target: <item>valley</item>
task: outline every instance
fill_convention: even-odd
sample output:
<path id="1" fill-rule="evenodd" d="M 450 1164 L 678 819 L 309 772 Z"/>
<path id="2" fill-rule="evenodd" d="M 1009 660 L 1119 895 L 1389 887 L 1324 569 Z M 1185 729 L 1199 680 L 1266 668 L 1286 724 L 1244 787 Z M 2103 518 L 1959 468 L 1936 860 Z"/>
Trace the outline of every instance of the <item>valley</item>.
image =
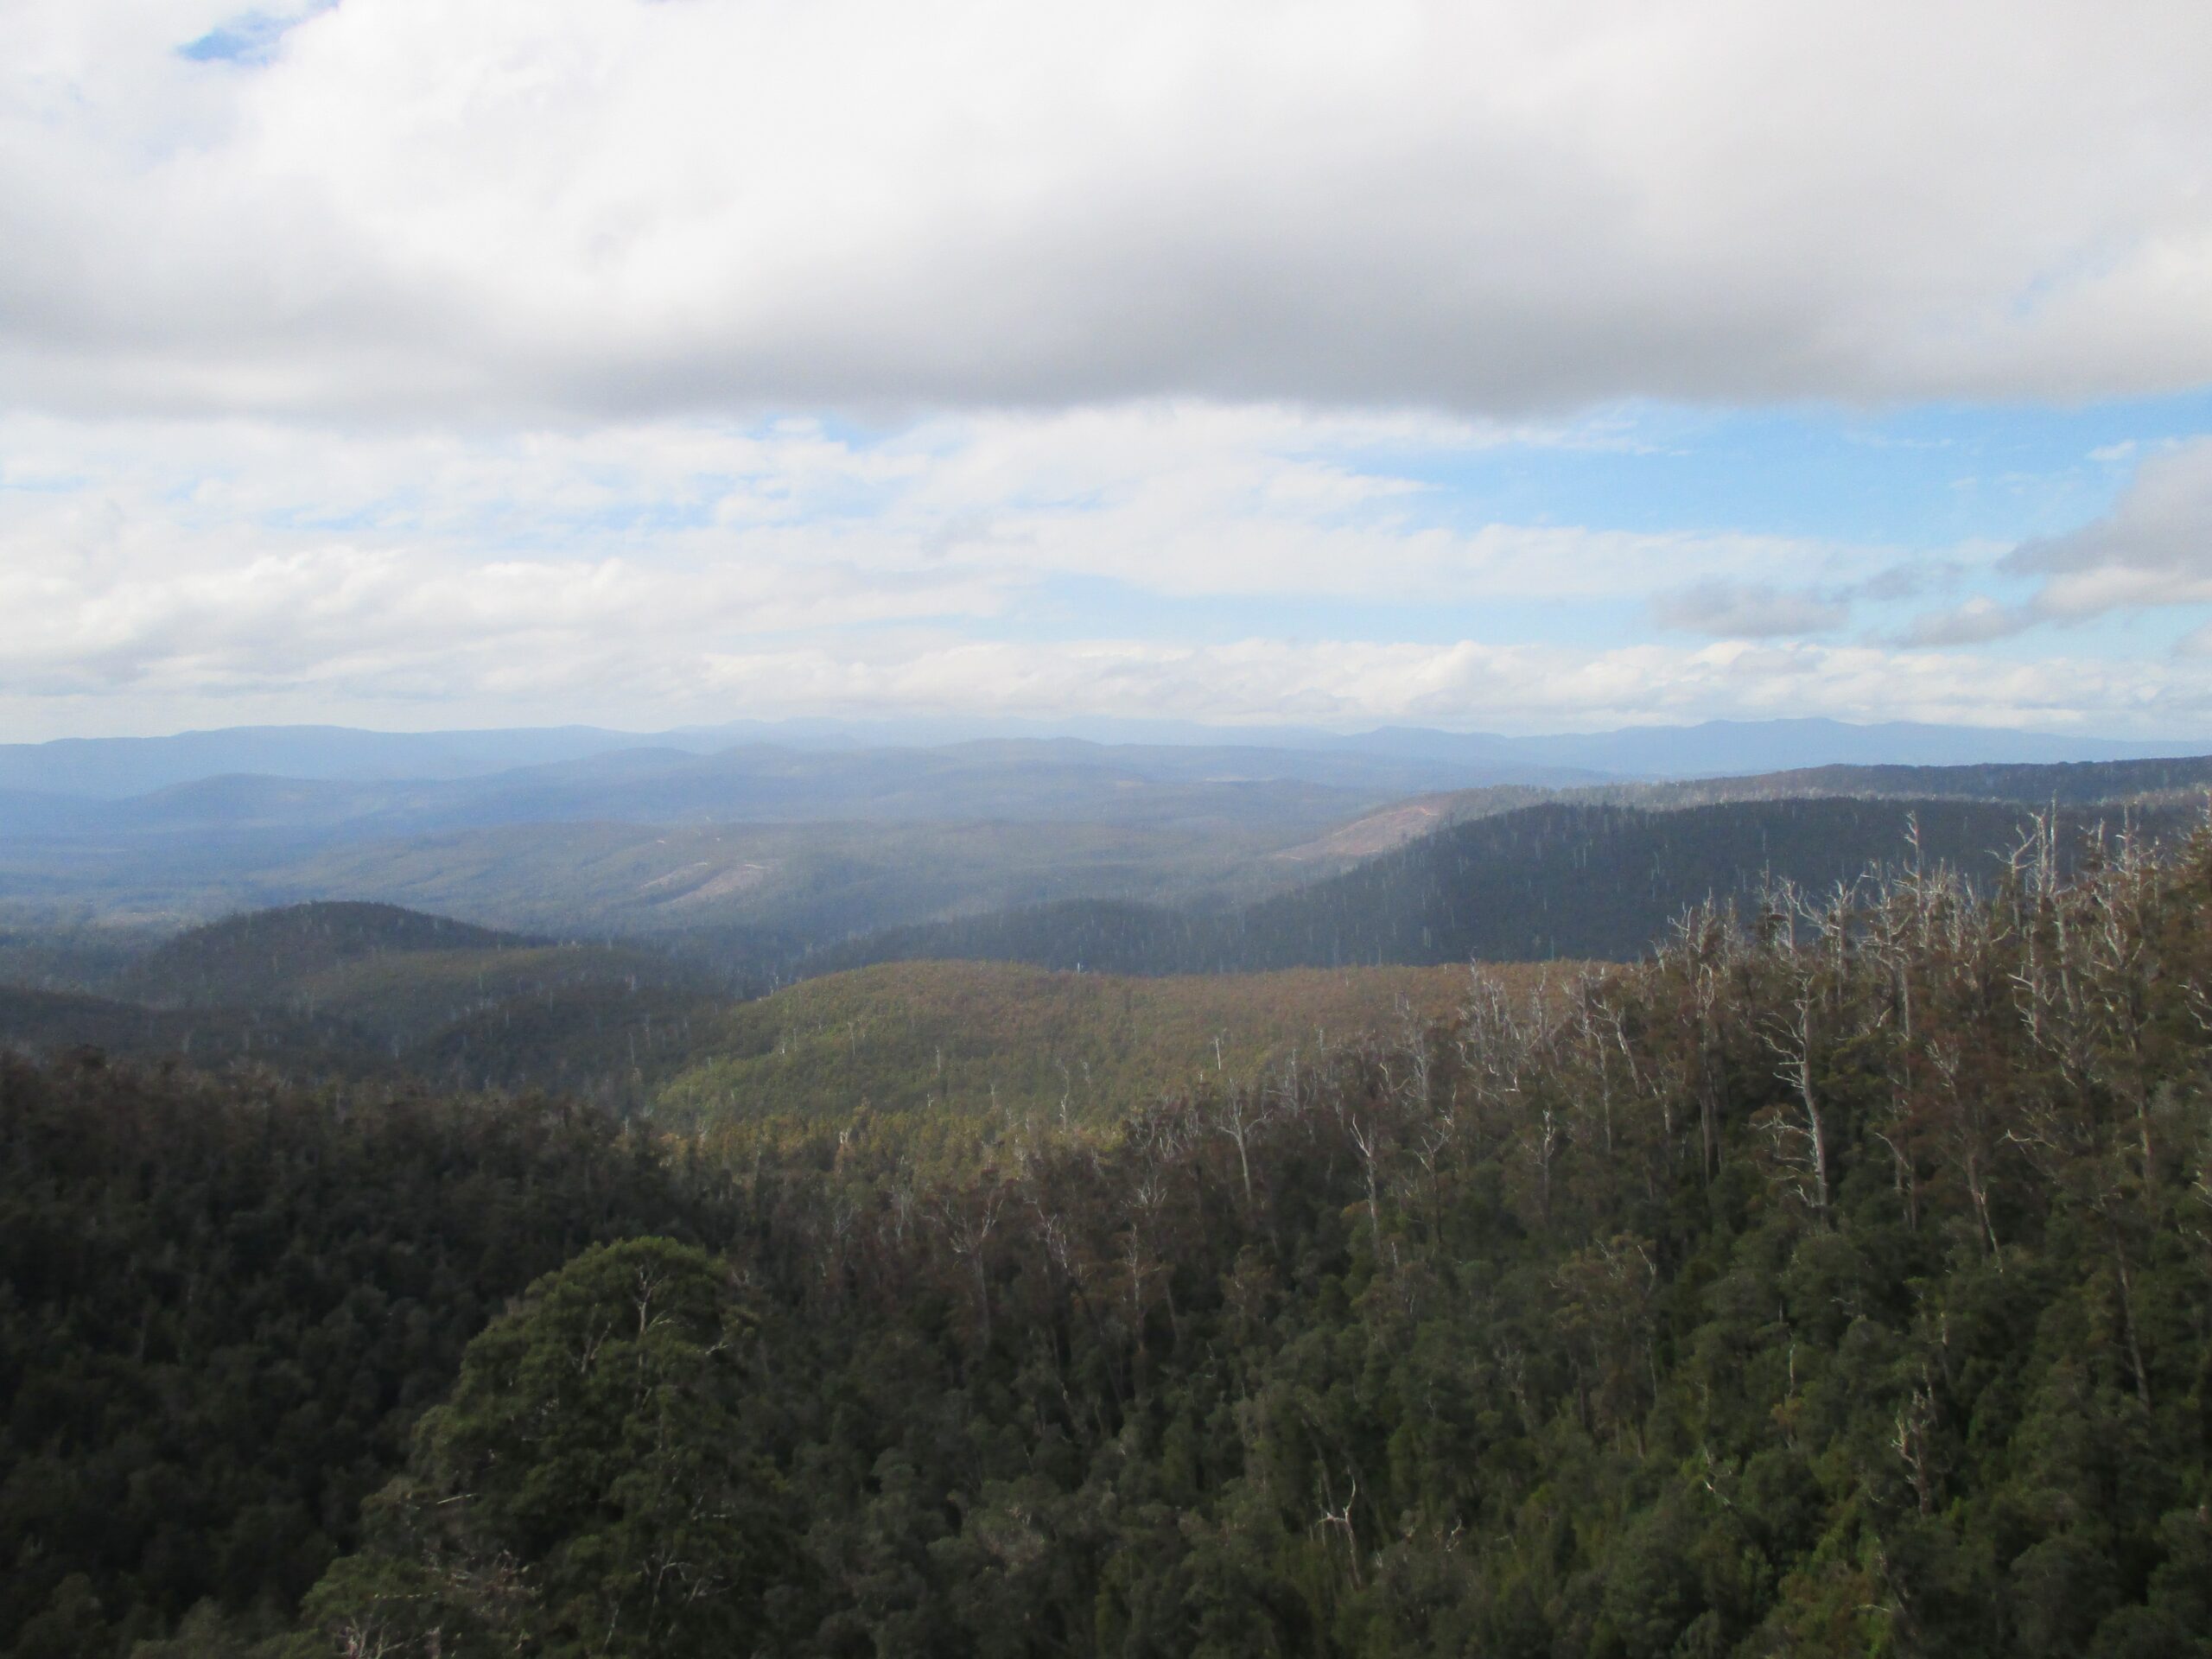
<path id="1" fill-rule="evenodd" d="M 1107 1116 L 1132 1094 L 1187 1086 L 1215 1034 L 1246 1073 L 1307 1023 L 1346 1030 L 1393 1019 L 1402 1004 L 1439 1017 L 1436 987 L 1482 965 L 1634 960 L 1694 906 L 1756 907 L 1776 882 L 1820 893 L 1914 861 L 1990 887 L 2043 809 L 2062 864 L 2101 834 L 2175 842 L 2198 821 L 2212 760 L 1967 767 L 1840 767 L 1688 782 L 1500 784 L 1368 804 L 1361 791 L 1420 761 L 1284 750 L 1147 749 L 1005 741 L 914 753 L 628 751 L 437 782 L 223 780 L 213 827 L 173 815 L 143 843 L 129 824 L 172 813 L 192 783 L 101 809 L 121 816 L 100 836 L 9 841 L 0 867 L 0 1039 L 41 1053 L 87 1045 L 129 1056 L 246 1057 L 299 1076 L 378 1073 L 471 1089 L 552 1089 L 696 1118 L 702 1101 L 759 1094 L 774 1112 L 1000 1097 L 1009 1110 L 1059 1104 L 1079 1065 L 1095 1071 L 1081 1110 Z M 448 787 L 519 810 L 580 811 L 584 776 L 597 809 L 637 817 L 680 803 L 705 819 L 645 823 L 564 817 L 383 838 L 394 816 Z M 942 1088 L 923 1082 L 889 1032 L 949 1033 L 958 1064 Z M 315 822 L 373 798 L 376 830 L 302 845 Z M 1114 1052 L 1092 1046 L 1114 995 L 1130 1008 Z M 791 1032 L 871 1030 L 879 1038 L 843 1051 Z M 1269 778 L 1271 752 L 1290 772 L 1337 770 L 1331 783 Z M 798 1041 L 805 1065 L 769 1065 Z"/>
<path id="2" fill-rule="evenodd" d="M 2212 1659 L 2212 5 L 1147 2 L 5 0 L 0 35 L 0 1659 Z"/>
<path id="3" fill-rule="evenodd" d="M 2192 1585 L 2204 1332 L 2202 1012 L 2212 969 L 2204 760 L 1811 770 L 1697 779 L 1439 782 L 1433 772 L 1276 777 L 1250 753 L 1154 760 L 999 745 L 944 757 L 591 754 L 511 773 L 467 773 L 454 779 L 183 781 L 94 809 L 13 803 L 0 933 L 0 1652 L 144 1659 L 552 1651 L 612 1620 L 653 1656 L 752 1639 L 791 1655 L 1295 1652 L 1857 1652 L 1906 1617 L 1957 1653 L 2174 1652 L 2206 1610 Z M 714 1586 L 671 1608 L 645 1592 L 654 1561 L 712 1560 Z M 2063 1442 L 2129 1468 L 2123 1489 L 2044 1449 Z"/>

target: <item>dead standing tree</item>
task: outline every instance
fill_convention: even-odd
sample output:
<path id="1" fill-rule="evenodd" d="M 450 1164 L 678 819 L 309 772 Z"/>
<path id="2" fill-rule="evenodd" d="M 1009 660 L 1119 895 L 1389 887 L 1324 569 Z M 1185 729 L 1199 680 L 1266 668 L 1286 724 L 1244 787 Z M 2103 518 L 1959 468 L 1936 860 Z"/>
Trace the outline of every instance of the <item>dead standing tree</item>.
<path id="1" fill-rule="evenodd" d="M 1815 1065 L 1824 1016 L 1830 1014 L 1834 990 L 1823 967 L 1840 959 L 1841 943 L 1836 936 L 1849 925 L 1848 900 L 1840 896 L 1829 907 L 1819 910 L 1807 904 L 1795 886 L 1784 880 L 1769 888 L 1762 914 L 1782 988 L 1782 1006 L 1760 1022 L 1760 1035 L 1776 1062 L 1776 1077 L 1788 1086 L 1788 1097 L 1762 1112 L 1757 1121 L 1767 1134 L 1772 1165 L 1822 1231 L 1828 1230 L 1832 1217 L 1831 1141 Z M 1800 921 L 1810 921 L 1819 931 L 1815 949 L 1802 948 L 1796 934 Z"/>

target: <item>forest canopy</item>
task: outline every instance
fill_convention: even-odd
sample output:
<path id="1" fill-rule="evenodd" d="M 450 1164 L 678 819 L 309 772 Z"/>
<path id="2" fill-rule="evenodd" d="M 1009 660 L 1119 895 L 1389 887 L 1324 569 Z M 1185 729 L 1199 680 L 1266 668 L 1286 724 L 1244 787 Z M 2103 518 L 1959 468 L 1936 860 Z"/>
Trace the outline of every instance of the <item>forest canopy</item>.
<path id="1" fill-rule="evenodd" d="M 728 1122 L 677 1136 L 580 1106 L 70 1062 L 0 1069 L 3 1651 L 21 1655 L 649 1653 L 1249 1655 L 2203 1654 L 2212 1626 L 2212 837 L 2164 860 L 2121 841 L 2063 864 L 2051 838 L 2030 841 L 1985 895 L 1930 859 L 1887 879 L 1693 911 L 1639 964 L 1529 986 L 1483 982 L 1449 1019 L 1338 1039 L 1088 1125 L 1041 1113 L 976 1120 L 960 1156 L 918 1146 L 902 1119 Z"/>

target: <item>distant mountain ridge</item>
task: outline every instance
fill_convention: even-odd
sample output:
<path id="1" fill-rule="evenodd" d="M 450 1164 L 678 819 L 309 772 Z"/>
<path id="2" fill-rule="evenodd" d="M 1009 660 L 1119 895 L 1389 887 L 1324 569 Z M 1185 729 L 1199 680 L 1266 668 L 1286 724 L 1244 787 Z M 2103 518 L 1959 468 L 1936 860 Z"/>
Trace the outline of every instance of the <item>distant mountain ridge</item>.
<path id="1" fill-rule="evenodd" d="M 1719 779 L 1590 785 L 1495 784 L 1474 790 L 1405 792 L 1432 764 L 1366 754 L 1291 758 L 1335 770 L 1340 784 L 1255 776 L 1276 765 L 1277 752 L 1023 739 L 977 741 L 938 750 L 620 750 L 480 778 L 390 784 L 237 777 L 183 784 L 124 803 L 0 794 L 0 921 L 158 923 L 340 897 L 438 912 L 524 936 L 658 941 L 728 986 L 846 962 L 863 938 L 891 950 L 1192 971 L 1390 958 L 1402 944 L 1370 938 L 1346 958 L 1307 944 L 1288 957 L 1251 957 L 1195 918 L 1243 912 L 1452 826 L 1540 807 L 1673 811 L 1723 804 L 1837 799 L 2003 804 L 2008 823 L 2026 805 L 2107 804 L 2116 823 L 2133 798 L 2179 810 L 2212 785 L 2212 757 L 1961 767 L 1823 767 Z M 1480 955 L 1634 954 L 1666 918 L 1665 908 L 1636 919 L 1627 909 L 1598 933 L 1554 935 L 1542 918 L 1473 942 Z M 5 945 L 52 989 L 111 989 L 67 964 L 99 959 L 99 939 Z M 1842 849 L 1855 864 L 1894 851 L 1843 835 Z M 1563 886 L 1561 872 L 1529 867 L 1525 880 Z M 1124 948 L 1113 934 L 1155 932 L 1154 944 Z M 1565 893 L 1570 916 L 1595 897 Z M 1660 837 L 1699 833 L 1689 818 Z M 1052 906 L 1060 935 L 1036 919 Z"/>
<path id="2" fill-rule="evenodd" d="M 1535 774 L 1579 772 L 1630 779 L 1721 775 L 1827 765 L 2030 764 L 2151 758 L 2212 747 L 2212 734 L 2200 741 L 2126 741 L 2089 736 L 1897 722 L 1864 726 L 1818 718 L 1631 728 L 1609 732 L 1522 736 L 1395 727 L 1349 734 L 1302 728 L 1218 727 L 1167 721 L 747 721 L 653 733 L 630 733 L 584 726 L 393 734 L 339 727 L 248 727 L 150 737 L 54 740 L 47 743 L 0 745 L 0 791 L 118 800 L 212 778 L 250 774 L 335 783 L 444 782 L 639 749 L 706 755 L 761 745 L 813 753 L 1001 744 L 1154 749 L 1212 748 L 1272 757 L 1273 775 L 1319 778 L 1317 756 L 1393 760 L 1482 772 L 1459 781 L 1538 781 Z"/>
<path id="3" fill-rule="evenodd" d="M 27 836 L 184 836 L 233 828 L 305 836 L 399 836 L 518 823 L 594 822 L 910 822 L 963 820 L 1146 822 L 1260 811 L 1327 818 L 1397 796 L 1468 781 L 1585 782 L 1587 775 L 1510 765 L 1476 773 L 1434 762 L 1365 755 L 1230 748 L 1110 748 L 1069 741 L 969 744 L 938 749 L 809 751 L 756 745 L 706 753 L 637 747 L 464 778 L 385 781 L 225 773 L 111 801 L 21 790 L 0 791 L 0 831 Z"/>
<path id="4" fill-rule="evenodd" d="M 651 741 L 639 735 L 582 727 L 404 734 L 323 726 L 235 728 L 162 736 L 56 740 L 45 743 L 0 745 L 0 788 L 110 799 L 141 795 L 170 786 L 226 775 L 252 774 L 319 780 L 385 781 L 459 778 L 640 746 Z"/>
<path id="5" fill-rule="evenodd" d="M 1985 763 L 1966 766 L 1834 766 L 1783 772 L 1745 781 L 1809 794 L 1865 794 L 2005 800 L 2029 804 L 2079 804 L 2184 792 L 2202 792 L 2212 786 L 2212 754 L 2050 763 Z"/>

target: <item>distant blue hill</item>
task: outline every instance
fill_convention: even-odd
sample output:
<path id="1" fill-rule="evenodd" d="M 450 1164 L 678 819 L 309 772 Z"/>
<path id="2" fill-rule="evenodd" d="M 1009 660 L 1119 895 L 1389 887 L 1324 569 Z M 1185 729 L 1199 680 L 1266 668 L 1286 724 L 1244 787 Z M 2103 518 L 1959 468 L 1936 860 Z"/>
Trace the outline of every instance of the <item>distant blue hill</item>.
<path id="1" fill-rule="evenodd" d="M 1577 766 L 1625 777 L 1719 777 L 1839 765 L 1940 766 L 2034 764 L 2165 758 L 2212 752 L 2212 740 L 2130 743 L 2094 737 L 1899 722 L 1861 726 L 1816 718 L 1760 721 L 1716 721 L 1688 727 L 1649 727 L 1593 734 L 1566 734 L 1512 741 L 1512 753 L 1520 759 L 1555 766 Z"/>
<path id="2" fill-rule="evenodd" d="M 1724 776 L 1827 766 L 2039 764 L 2164 757 L 2212 751 L 2212 741 L 2130 742 L 2085 736 L 1904 723 L 1860 726 L 1825 719 L 1732 721 L 1525 737 L 1400 728 L 1345 734 L 1302 728 L 1229 727 L 1175 721 L 922 720 L 747 721 L 642 734 L 582 726 L 401 734 L 333 727 L 250 727 L 141 738 L 64 739 L 41 744 L 0 745 L 0 792 L 114 800 L 222 777 L 270 777 L 319 782 L 376 783 L 453 781 L 642 751 L 660 752 L 641 766 L 661 771 L 671 750 L 697 757 L 766 745 L 814 753 L 946 747 L 994 748 L 1003 759 L 1135 766 L 1150 775 L 1191 775 L 1226 767 L 1241 776 L 1368 786 L 1389 779 L 1409 789 Z M 1218 750 L 1171 766 L 1161 750 Z"/>
<path id="3" fill-rule="evenodd" d="M 239 727 L 156 737 L 63 739 L 41 744 L 0 745 L 0 790 L 115 799 L 223 776 L 257 775 L 312 780 L 378 781 L 444 779 L 478 776 L 525 766 L 580 759 L 656 741 L 636 734 L 580 727 L 400 734 L 336 727 Z"/>

